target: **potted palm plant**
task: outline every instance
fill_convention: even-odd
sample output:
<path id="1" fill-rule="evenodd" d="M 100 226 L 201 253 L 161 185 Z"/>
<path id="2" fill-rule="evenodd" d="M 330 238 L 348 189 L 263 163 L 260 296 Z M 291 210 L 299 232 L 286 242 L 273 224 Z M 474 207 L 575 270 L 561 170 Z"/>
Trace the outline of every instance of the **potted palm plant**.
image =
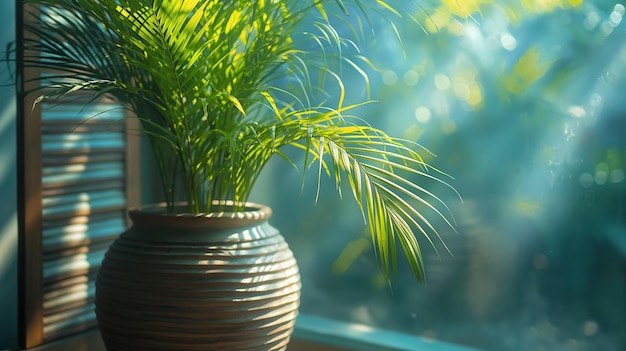
<path id="1" fill-rule="evenodd" d="M 298 306 L 300 286 L 297 264 L 279 232 L 267 223 L 272 211 L 268 207 L 247 202 L 259 173 L 274 154 L 293 162 L 282 150 L 290 145 L 304 152 L 304 169 L 313 167 L 320 177 L 325 173 L 335 180 L 339 191 L 346 182 L 368 226 L 382 272 L 392 277 L 399 245 L 418 281 L 425 276 L 417 234 L 439 236 L 423 211 L 431 211 L 452 228 L 438 198 L 412 179 L 419 177 L 437 180 L 440 173 L 425 162 L 416 143 L 394 137 L 348 114 L 357 106 L 344 103 L 346 86 L 333 62 L 364 72 L 341 51 L 347 46 L 357 45 L 333 28 L 329 6 L 349 12 L 342 0 L 323 1 L 118 0 L 24 0 L 36 9 L 35 21 L 24 26 L 32 34 L 21 44 L 25 66 L 51 71 L 40 79 L 42 92 L 38 101 L 63 97 L 81 91 L 92 91 L 95 97 L 109 96 L 121 103 L 139 119 L 155 153 L 166 202 L 129 212 L 134 224 L 110 248 L 97 278 L 96 311 L 104 342 L 110 350 L 170 349 L 207 350 L 284 350 L 287 344 Z M 339 97 L 320 104 L 313 97 L 320 82 L 335 81 Z M 367 19 L 367 3 L 354 0 L 357 15 Z M 400 16 L 387 3 L 376 1 L 379 10 Z"/>

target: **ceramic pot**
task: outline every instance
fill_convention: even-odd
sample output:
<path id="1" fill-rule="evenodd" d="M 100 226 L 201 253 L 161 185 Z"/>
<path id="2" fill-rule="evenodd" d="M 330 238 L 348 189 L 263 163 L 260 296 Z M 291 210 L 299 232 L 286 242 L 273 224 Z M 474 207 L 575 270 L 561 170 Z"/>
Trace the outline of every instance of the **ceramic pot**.
<path id="1" fill-rule="evenodd" d="M 132 226 L 113 243 L 106 254 L 96 280 L 96 315 L 104 343 L 109 351 L 122 350 L 220 350 L 285 350 L 294 326 L 300 295 L 300 277 L 294 257 L 280 233 L 267 222 L 272 213 L 269 207 L 248 203 L 245 212 L 227 212 L 202 215 L 180 214 L 165 214 L 162 207 L 130 211 Z"/>

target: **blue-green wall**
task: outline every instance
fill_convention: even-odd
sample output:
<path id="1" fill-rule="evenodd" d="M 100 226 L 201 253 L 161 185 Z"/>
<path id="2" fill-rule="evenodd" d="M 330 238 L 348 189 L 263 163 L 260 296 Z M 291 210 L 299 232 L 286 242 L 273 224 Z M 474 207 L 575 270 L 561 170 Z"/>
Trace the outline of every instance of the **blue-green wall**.
<path id="1" fill-rule="evenodd" d="M 0 203 L 0 341 L 0 349 L 17 349 L 17 214 L 16 141 L 16 101 L 13 87 L 7 84 L 11 79 L 5 63 L 1 63 L 0 74 L 0 193 L 2 197 Z M 0 51 L 4 51 L 8 42 L 15 40 L 15 0 L 2 0 L 0 7 Z"/>

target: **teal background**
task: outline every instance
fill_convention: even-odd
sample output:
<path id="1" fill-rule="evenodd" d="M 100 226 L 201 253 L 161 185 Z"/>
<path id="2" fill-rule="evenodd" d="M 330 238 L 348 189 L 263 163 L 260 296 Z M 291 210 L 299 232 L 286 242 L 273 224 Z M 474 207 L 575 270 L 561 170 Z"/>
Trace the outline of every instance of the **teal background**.
<path id="1" fill-rule="evenodd" d="M 361 54 L 371 58 L 379 70 L 369 70 L 373 99 L 378 102 L 353 112 L 391 134 L 417 141 L 437 156 L 424 155 L 430 163 L 455 178 L 446 180 L 460 192 L 463 202 L 447 187 L 416 180 L 447 202 L 456 220 L 458 234 L 441 226 L 443 239 L 453 254 L 448 254 L 441 243 L 435 244 L 439 254 L 422 238 L 428 285 L 417 284 L 403 261 L 394 280 L 387 282 L 379 272 L 361 215 L 347 189 L 342 200 L 337 196 L 332 179 L 323 177 L 319 203 L 315 205 L 316 169 L 307 172 L 305 187 L 301 193 L 302 173 L 280 158 L 270 161 L 251 200 L 271 205 L 275 211 L 271 222 L 286 236 L 299 262 L 303 277 L 302 313 L 358 323 L 487 350 L 618 351 L 626 349 L 626 106 L 626 28 L 622 22 L 625 6 L 612 1 L 567 2 L 555 1 L 481 1 L 481 12 L 472 12 L 473 17 L 452 16 L 452 21 L 438 23 L 439 30 L 426 33 L 413 24 L 400 21 L 398 28 L 404 39 L 404 54 L 393 33 L 380 18 L 371 18 L 376 37 L 365 35 Z M 352 103 L 366 98 L 363 80 L 348 68 L 344 69 L 344 81 Z M 437 21 L 441 12 L 434 1 L 424 6 Z M 425 24 L 429 20 L 410 4 L 406 9 Z M 429 219 L 437 221 L 433 213 L 425 212 Z M 300 161 L 298 152 L 286 151 Z M 327 89 L 332 102 L 333 89 Z"/>

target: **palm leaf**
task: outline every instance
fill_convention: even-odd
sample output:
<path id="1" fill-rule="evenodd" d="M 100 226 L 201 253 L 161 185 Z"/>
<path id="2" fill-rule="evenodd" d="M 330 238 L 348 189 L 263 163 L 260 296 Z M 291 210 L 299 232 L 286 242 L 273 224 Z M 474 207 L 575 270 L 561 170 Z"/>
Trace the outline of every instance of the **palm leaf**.
<path id="1" fill-rule="evenodd" d="M 368 69 L 376 69 L 371 62 L 360 54 L 358 39 L 363 37 L 363 23 L 370 24 L 370 13 L 387 16 L 392 31 L 399 33 L 393 20 L 404 16 L 388 2 L 357 0 L 314 1 L 120 0 L 24 0 L 38 6 L 37 22 L 24 25 L 31 35 L 23 43 L 25 66 L 50 71 L 49 76 L 36 78 L 44 85 L 40 101 L 71 96 L 82 91 L 94 91 L 96 97 L 111 96 L 124 104 L 141 122 L 155 153 L 168 206 L 173 210 L 175 201 L 183 196 L 192 212 L 212 212 L 214 200 L 230 200 L 243 204 L 247 200 L 262 169 L 274 154 L 297 166 L 281 149 L 291 145 L 304 152 L 302 182 L 304 187 L 306 169 L 316 167 L 316 194 L 320 191 L 323 174 L 332 177 L 340 197 L 346 181 L 369 229 L 381 270 L 391 277 L 397 270 L 397 246 L 401 247 L 417 279 L 424 279 L 424 269 L 420 248 L 414 233 L 422 235 L 435 247 L 434 237 L 441 238 L 427 212 L 453 230 L 453 218 L 447 205 L 416 180 L 421 179 L 451 187 L 439 177 L 447 176 L 426 163 L 413 143 L 392 137 L 346 113 L 364 104 L 347 102 L 343 72 L 350 70 L 360 76 L 370 98 Z M 329 5 L 336 5 L 343 15 L 357 13 L 356 26 L 345 20 L 342 31 L 335 26 L 336 17 Z M 336 96 L 326 92 L 327 85 L 335 86 Z M 344 36 L 346 27 L 353 37 Z"/>

